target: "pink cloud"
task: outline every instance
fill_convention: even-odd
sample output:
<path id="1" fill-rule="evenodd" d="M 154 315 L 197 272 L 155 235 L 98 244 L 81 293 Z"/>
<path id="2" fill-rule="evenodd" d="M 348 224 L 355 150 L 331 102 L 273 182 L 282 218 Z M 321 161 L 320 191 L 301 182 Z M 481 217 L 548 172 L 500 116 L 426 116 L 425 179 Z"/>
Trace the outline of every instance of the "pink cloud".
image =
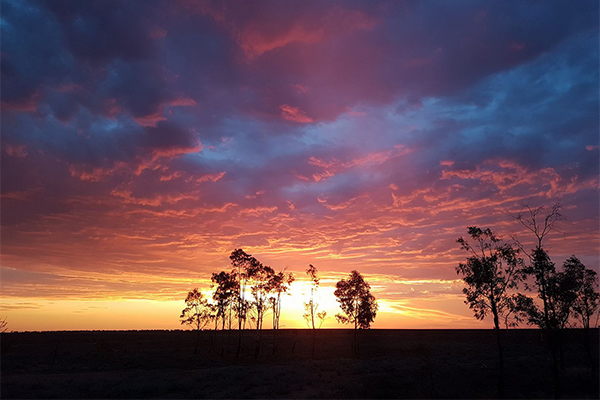
<path id="1" fill-rule="evenodd" d="M 8 156 L 20 158 L 24 158 L 27 157 L 28 153 L 25 145 L 19 145 L 5 144 L 3 147 L 5 152 Z"/>
<path id="2" fill-rule="evenodd" d="M 214 174 L 210 174 L 204 175 L 199 178 L 196 179 L 196 183 L 197 181 L 198 183 L 211 181 L 212 182 L 216 182 L 223 178 L 225 176 L 226 172 L 224 171 L 219 173 Z"/>
<path id="3" fill-rule="evenodd" d="M 281 116 L 285 119 L 291 121 L 301 123 L 309 123 L 313 122 L 313 119 L 307 116 L 305 112 L 301 110 L 297 107 L 293 107 L 287 104 L 282 104 L 284 105 L 280 105 L 281 112 Z"/>
<path id="4" fill-rule="evenodd" d="M 311 44 L 323 41 L 335 36 L 362 30 L 369 30 L 379 23 L 377 19 L 357 10 L 347 10 L 339 7 L 335 7 L 320 15 L 303 15 L 289 21 L 259 20 L 251 21 L 242 28 L 233 30 L 235 38 L 248 60 L 253 60 L 263 54 L 294 43 L 303 44 Z"/>

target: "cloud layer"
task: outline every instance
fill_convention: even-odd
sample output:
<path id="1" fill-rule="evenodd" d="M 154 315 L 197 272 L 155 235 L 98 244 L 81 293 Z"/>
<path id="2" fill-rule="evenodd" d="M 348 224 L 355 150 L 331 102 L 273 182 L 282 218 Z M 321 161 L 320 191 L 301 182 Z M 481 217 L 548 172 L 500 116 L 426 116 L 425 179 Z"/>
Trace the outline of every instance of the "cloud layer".
<path id="1" fill-rule="evenodd" d="M 227 254 L 241 246 L 268 264 L 300 273 L 313 262 L 333 282 L 356 268 L 370 278 L 389 315 L 384 326 L 402 326 L 404 314 L 437 320 L 442 328 L 471 315 L 463 304 L 453 267 L 464 257 L 454 242 L 471 225 L 490 226 L 506 237 L 513 232 L 528 240 L 511 217 L 525 202 L 535 206 L 562 200 L 568 219 L 548 244 L 557 264 L 574 253 L 592 268 L 598 268 L 599 84 L 598 4 L 594 1 L 567 2 L 420 2 L 300 1 L 295 2 L 121 1 L 108 8 L 101 2 L 59 1 L 4 1 L 2 20 L 2 158 L 2 298 L 14 304 L 30 304 L 32 299 L 77 300 L 137 299 L 176 300 L 195 284 L 208 289 L 209 272 L 227 268 Z"/>

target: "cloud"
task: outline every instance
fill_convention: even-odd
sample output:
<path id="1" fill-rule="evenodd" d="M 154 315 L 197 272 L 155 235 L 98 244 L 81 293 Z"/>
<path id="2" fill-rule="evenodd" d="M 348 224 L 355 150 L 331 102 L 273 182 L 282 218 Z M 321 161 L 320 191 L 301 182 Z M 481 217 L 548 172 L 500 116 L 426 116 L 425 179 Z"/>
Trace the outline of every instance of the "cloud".
<path id="1" fill-rule="evenodd" d="M 518 229 L 509 216 L 523 201 L 542 205 L 561 197 L 570 219 L 563 228 L 567 239 L 557 236 L 550 239 L 553 260 L 575 253 L 591 266 L 598 267 L 598 3 L 539 2 L 520 7 L 501 1 L 448 4 L 441 2 L 273 2 L 151 1 L 140 5 L 118 0 L 110 9 L 93 2 L 2 2 L 2 154 L 2 265 L 13 269 L 9 294 L 18 297 L 19 282 L 27 282 L 40 296 L 119 297 L 119 292 L 138 299 L 153 292 L 163 299 L 196 282 L 207 283 L 209 273 L 223 268 L 233 247 L 242 245 L 266 263 L 302 274 L 308 264 L 316 262 L 331 282 L 353 269 L 372 275 L 389 308 L 409 314 L 417 309 L 446 322 L 458 313 L 443 304 L 459 301 L 449 282 L 457 278 L 453 268 L 464 256 L 454 242 L 469 224 L 493 227 L 504 235 Z M 425 303 L 427 295 L 435 299 L 435 308 Z M 416 294 L 405 287 L 412 281 Z"/>
<path id="2" fill-rule="evenodd" d="M 297 107 L 293 107 L 286 104 L 280 106 L 281 111 L 281 115 L 284 119 L 295 122 L 304 123 L 309 123 L 313 122 L 313 119 L 307 116 L 305 112 L 301 110 Z"/>

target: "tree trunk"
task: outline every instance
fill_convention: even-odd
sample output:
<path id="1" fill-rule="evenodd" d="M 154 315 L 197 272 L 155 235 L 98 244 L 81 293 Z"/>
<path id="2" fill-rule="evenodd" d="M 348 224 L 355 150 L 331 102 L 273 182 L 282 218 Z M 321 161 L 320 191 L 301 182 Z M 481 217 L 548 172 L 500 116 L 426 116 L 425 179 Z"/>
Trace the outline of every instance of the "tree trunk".
<path id="1" fill-rule="evenodd" d="M 494 320 L 494 328 L 496 332 L 496 337 L 498 353 L 499 360 L 498 375 L 498 398 L 503 399 L 505 395 L 504 368 L 504 354 L 503 356 L 504 347 L 502 343 L 501 332 L 499 322 L 499 318 L 497 309 L 495 301 L 492 299 L 491 303 Z"/>
<path id="2" fill-rule="evenodd" d="M 584 345 L 590 365 L 592 378 L 593 377 L 595 376 L 596 369 L 596 365 L 593 358 L 591 351 L 590 344 L 590 331 L 589 326 L 588 326 L 584 328 Z"/>
<path id="3" fill-rule="evenodd" d="M 556 333 L 554 329 L 549 329 L 549 342 L 551 348 L 552 362 L 553 388 L 554 393 L 553 394 L 555 399 L 559 399 L 561 396 L 560 373 L 559 368 L 558 352 L 557 346 Z"/>
<path id="4" fill-rule="evenodd" d="M 197 354 L 199 345 L 200 335 L 200 331 L 198 328 L 197 333 L 197 339 L 195 347 L 194 354 Z"/>
<path id="5" fill-rule="evenodd" d="M 504 369 L 504 354 L 503 356 L 504 347 L 502 344 L 500 328 L 496 328 L 496 335 L 498 352 L 499 360 L 498 385 L 498 397 L 502 399 L 505 395 Z"/>

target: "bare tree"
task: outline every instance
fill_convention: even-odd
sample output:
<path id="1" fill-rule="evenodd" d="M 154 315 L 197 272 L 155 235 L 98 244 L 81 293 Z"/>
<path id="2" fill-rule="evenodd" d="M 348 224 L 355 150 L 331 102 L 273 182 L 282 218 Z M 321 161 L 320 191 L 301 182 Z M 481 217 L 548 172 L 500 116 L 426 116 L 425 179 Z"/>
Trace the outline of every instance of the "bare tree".
<path id="1" fill-rule="evenodd" d="M 6 332 L 8 323 L 7 321 L 7 317 L 0 317 L 0 333 Z"/>
<path id="2" fill-rule="evenodd" d="M 355 270 L 353 270 L 347 280 L 343 279 L 336 283 L 336 289 L 334 293 L 344 314 L 337 314 L 336 317 L 339 323 L 354 325 L 354 333 L 352 347 L 353 353 L 357 354 L 358 350 L 357 329 L 368 329 L 376 317 L 378 306 L 375 298 L 370 291 L 370 286 L 364 279 L 360 273 Z"/>
<path id="3" fill-rule="evenodd" d="M 474 227 L 468 227 L 468 234 L 475 243 L 473 246 L 467 239 L 460 237 L 457 241 L 463 250 L 470 252 L 466 263 L 460 263 L 456 268 L 457 274 L 462 275 L 466 286 L 463 291 L 467 298 L 465 302 L 474 312 L 475 317 L 481 320 L 491 313 L 493 318 L 497 344 L 499 361 L 498 386 L 498 394 L 500 398 L 504 398 L 504 344 L 501 336 L 500 319 L 506 319 L 512 311 L 512 297 L 509 290 L 517 287 L 523 276 L 519 268 L 522 262 L 518 257 L 518 252 L 510 244 L 502 242 L 490 228 L 484 229 Z"/>
<path id="4" fill-rule="evenodd" d="M 203 294 L 195 288 L 189 292 L 185 300 L 186 306 L 182 311 L 180 316 L 181 324 L 188 325 L 197 331 L 197 339 L 194 353 L 197 354 L 200 336 L 200 331 L 206 327 L 215 317 L 213 307 L 207 300 L 203 298 Z"/>
<path id="5" fill-rule="evenodd" d="M 533 208 L 528 204 L 523 204 L 521 210 L 514 218 L 528 230 L 532 232 L 537 240 L 536 248 L 540 250 L 543 246 L 543 240 L 551 231 L 556 230 L 556 226 L 559 221 L 566 220 L 562 212 L 562 205 L 558 200 L 549 208 L 544 205 Z M 520 245 L 522 243 L 514 236 L 515 241 Z M 530 257 L 534 256 L 530 253 Z"/>

